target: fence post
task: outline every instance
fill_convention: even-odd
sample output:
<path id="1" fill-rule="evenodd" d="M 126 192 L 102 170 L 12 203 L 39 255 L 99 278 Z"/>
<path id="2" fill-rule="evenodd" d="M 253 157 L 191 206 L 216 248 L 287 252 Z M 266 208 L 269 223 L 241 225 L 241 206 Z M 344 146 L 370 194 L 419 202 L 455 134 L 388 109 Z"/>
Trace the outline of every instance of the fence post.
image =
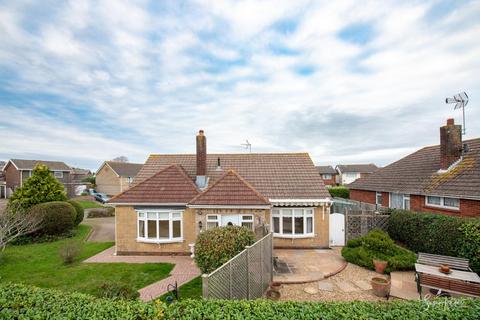
<path id="1" fill-rule="evenodd" d="M 249 254 L 251 246 L 247 246 L 246 249 L 246 255 L 247 273 L 247 277 L 246 275 L 247 283 L 247 298 L 249 301 L 251 297 L 250 296 L 250 269 L 249 258 Z"/>
<path id="2" fill-rule="evenodd" d="M 208 296 L 209 290 L 208 285 L 208 281 L 209 279 L 208 274 L 202 274 L 202 294 L 204 298 L 209 298 Z"/>

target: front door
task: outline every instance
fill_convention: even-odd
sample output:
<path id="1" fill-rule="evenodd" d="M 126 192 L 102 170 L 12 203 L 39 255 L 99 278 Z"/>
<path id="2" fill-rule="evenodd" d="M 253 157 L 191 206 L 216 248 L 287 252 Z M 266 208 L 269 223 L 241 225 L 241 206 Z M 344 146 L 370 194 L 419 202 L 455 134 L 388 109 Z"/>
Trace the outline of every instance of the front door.
<path id="1" fill-rule="evenodd" d="M 221 218 L 221 226 L 229 226 L 233 225 L 236 226 L 240 226 L 240 216 L 238 215 L 222 215 Z"/>

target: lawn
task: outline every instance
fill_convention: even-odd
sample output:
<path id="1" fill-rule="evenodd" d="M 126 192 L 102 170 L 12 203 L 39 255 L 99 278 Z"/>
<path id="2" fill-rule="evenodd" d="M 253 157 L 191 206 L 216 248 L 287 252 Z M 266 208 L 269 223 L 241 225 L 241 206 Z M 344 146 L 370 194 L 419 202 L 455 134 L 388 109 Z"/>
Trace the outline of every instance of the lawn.
<path id="1" fill-rule="evenodd" d="M 202 281 L 201 276 L 199 276 L 186 283 L 179 288 L 179 300 L 190 299 L 198 299 L 202 298 Z M 163 295 L 158 299 L 165 302 L 168 295 L 170 295 L 171 294 L 167 293 Z"/>
<path id="2" fill-rule="evenodd" d="M 100 286 L 106 282 L 123 282 L 132 285 L 134 289 L 139 289 L 147 285 L 167 277 L 173 268 L 173 264 L 157 263 L 136 264 L 116 263 L 107 264 L 87 263 L 82 263 L 83 260 L 111 247 L 114 243 L 83 242 L 91 227 L 86 225 L 80 225 L 77 230 L 77 234 L 74 239 L 82 242 L 82 252 L 72 265 L 64 265 L 59 256 L 59 247 L 69 240 L 61 240 L 56 242 L 7 247 L 0 258 L 0 279 L 2 283 L 8 281 L 33 285 L 46 288 L 54 288 L 67 291 L 77 291 L 98 296 Z"/>
<path id="3" fill-rule="evenodd" d="M 98 202 L 94 201 L 84 200 L 76 200 L 84 209 L 93 208 L 103 208 L 104 206 Z"/>

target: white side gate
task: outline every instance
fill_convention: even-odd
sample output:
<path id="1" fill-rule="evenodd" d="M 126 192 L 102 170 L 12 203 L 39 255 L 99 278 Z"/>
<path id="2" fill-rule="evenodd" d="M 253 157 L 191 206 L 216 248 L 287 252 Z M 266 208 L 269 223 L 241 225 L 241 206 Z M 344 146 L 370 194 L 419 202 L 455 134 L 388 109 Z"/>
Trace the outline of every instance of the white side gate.
<path id="1" fill-rule="evenodd" d="M 344 246 L 345 244 L 345 215 L 340 213 L 331 213 L 329 219 L 329 224 L 330 246 Z"/>

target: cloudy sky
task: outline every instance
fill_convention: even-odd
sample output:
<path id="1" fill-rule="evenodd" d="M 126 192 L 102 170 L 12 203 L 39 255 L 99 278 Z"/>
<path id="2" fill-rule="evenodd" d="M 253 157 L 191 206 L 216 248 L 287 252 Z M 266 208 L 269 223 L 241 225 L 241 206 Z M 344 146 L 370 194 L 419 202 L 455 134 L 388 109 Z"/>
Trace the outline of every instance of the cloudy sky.
<path id="1" fill-rule="evenodd" d="M 199 129 L 205 129 L 210 152 L 246 152 L 240 145 L 248 138 L 254 152 L 308 151 L 317 164 L 373 162 L 383 166 L 425 145 L 439 144 L 439 127 L 450 116 L 461 122 L 461 113 L 443 102 L 446 97 L 465 90 L 471 97 L 467 110 L 467 138 L 480 137 L 480 1 L 176 1 L 3 1 L 0 5 L 0 158 L 59 159 L 71 165 L 96 169 L 102 161 L 124 154 L 133 162 L 143 162 L 150 153 L 194 153 L 194 136 Z"/>

